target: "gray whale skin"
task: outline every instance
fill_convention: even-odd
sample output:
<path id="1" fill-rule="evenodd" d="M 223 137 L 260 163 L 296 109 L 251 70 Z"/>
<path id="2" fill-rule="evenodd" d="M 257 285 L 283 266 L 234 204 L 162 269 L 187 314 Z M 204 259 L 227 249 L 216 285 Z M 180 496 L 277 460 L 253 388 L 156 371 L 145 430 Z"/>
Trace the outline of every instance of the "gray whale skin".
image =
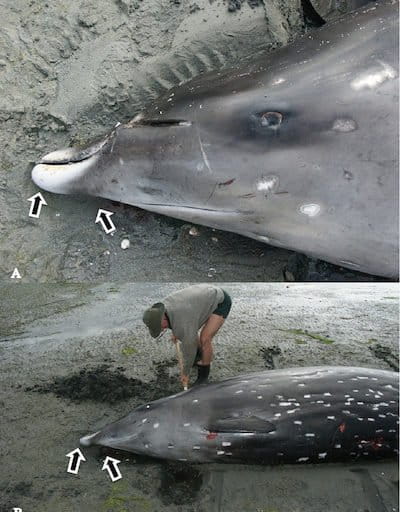
<path id="1" fill-rule="evenodd" d="M 166 459 L 193 462 L 225 462 L 271 464 L 285 463 L 330 462 L 360 458 L 369 459 L 398 456 L 398 374 L 389 371 L 352 367 L 332 367 L 328 366 L 267 371 L 234 377 L 215 383 L 194 387 L 187 391 L 139 406 L 127 416 L 80 440 L 83 446 L 98 445 Z"/>

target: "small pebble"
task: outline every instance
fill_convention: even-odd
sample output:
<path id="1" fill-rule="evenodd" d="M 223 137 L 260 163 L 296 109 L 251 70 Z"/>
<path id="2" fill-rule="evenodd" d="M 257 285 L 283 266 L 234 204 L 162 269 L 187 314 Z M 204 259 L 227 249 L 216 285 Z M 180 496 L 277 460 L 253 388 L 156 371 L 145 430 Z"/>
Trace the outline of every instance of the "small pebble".
<path id="1" fill-rule="evenodd" d="M 192 227 L 189 231 L 189 234 L 192 236 L 199 236 L 199 231 L 196 227 Z"/>
<path id="2" fill-rule="evenodd" d="M 123 239 L 121 242 L 121 248 L 124 250 L 130 247 L 130 241 L 127 239 Z"/>

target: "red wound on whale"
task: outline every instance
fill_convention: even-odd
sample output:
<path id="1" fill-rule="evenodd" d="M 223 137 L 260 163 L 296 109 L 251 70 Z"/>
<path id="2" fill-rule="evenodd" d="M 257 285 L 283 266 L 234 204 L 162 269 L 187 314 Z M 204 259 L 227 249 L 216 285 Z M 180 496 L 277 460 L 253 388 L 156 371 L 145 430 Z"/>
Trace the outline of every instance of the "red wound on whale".
<path id="1" fill-rule="evenodd" d="M 214 432 L 209 432 L 209 433 L 206 438 L 208 439 L 206 440 L 214 440 L 217 436 L 218 434 Z"/>
<path id="2" fill-rule="evenodd" d="M 222 183 L 218 183 L 218 187 L 225 186 L 232 184 L 235 180 L 235 178 L 231 179 L 227 181 Z"/>

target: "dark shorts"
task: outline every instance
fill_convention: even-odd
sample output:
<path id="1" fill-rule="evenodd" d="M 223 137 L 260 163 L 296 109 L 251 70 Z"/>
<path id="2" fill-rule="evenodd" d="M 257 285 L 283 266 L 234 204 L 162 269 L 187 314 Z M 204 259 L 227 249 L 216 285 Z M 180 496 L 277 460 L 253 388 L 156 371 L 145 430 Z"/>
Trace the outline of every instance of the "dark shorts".
<path id="1" fill-rule="evenodd" d="M 221 316 L 225 319 L 226 319 L 230 311 L 232 303 L 231 297 L 229 295 L 225 290 L 222 290 L 224 295 L 224 299 L 223 300 L 213 312 L 213 314 L 215 314 Z"/>

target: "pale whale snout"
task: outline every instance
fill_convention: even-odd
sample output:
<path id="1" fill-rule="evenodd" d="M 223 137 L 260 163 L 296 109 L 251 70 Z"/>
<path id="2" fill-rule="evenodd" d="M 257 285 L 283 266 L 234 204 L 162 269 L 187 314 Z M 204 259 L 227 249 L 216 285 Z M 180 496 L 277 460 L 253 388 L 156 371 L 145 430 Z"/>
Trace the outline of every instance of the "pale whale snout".
<path id="1" fill-rule="evenodd" d="M 98 160 L 101 154 L 114 136 L 114 131 L 100 140 L 95 142 L 84 148 L 69 147 L 51 152 L 42 157 L 39 162 L 34 167 L 31 174 L 33 182 L 42 189 L 54 193 L 67 194 L 79 191 L 74 187 L 78 182 Z"/>

